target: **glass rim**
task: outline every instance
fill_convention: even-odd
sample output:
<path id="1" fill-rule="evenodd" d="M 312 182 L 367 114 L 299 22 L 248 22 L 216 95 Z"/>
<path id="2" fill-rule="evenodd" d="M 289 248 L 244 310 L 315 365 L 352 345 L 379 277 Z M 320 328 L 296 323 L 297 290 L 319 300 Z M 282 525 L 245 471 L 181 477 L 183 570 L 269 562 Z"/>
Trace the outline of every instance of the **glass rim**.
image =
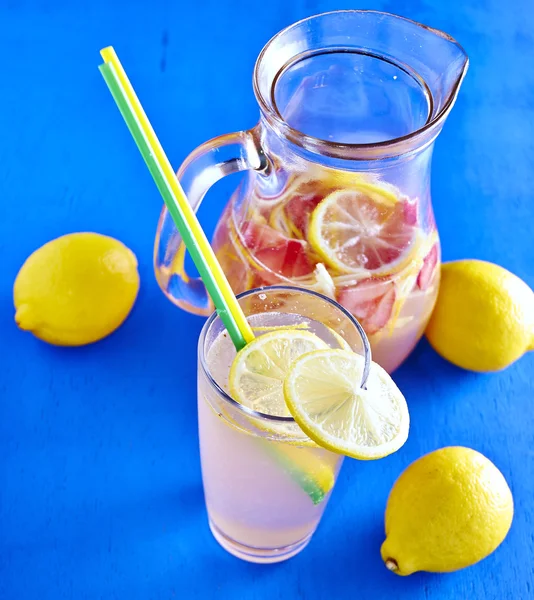
<path id="1" fill-rule="evenodd" d="M 210 384 L 224 400 L 240 411 L 253 418 L 280 423 L 293 423 L 298 425 L 292 416 L 285 416 L 271 415 L 257 411 L 236 401 L 226 392 L 212 376 L 206 361 L 206 353 L 204 347 L 207 333 L 214 322 L 220 318 L 215 310 L 207 320 L 203 326 L 199 337 L 198 346 L 199 361 L 203 371 Z M 238 300 L 254 294 L 272 290 L 301 293 L 316 297 L 330 304 L 336 309 L 343 313 L 355 327 L 359 334 L 362 341 L 364 354 L 364 367 L 362 378 L 361 387 L 364 387 L 369 375 L 371 360 L 371 350 L 369 341 L 362 326 L 350 312 L 336 301 L 316 291 L 293 286 L 279 285 L 272 285 L 248 290 L 237 295 Z"/>
<path id="2" fill-rule="evenodd" d="M 305 150 L 325 154 L 330 157 L 352 160 L 359 159 L 379 159 L 396 156 L 410 151 L 412 148 L 399 151 L 398 147 L 413 141 L 422 140 L 421 147 L 426 139 L 424 134 L 429 134 L 443 122 L 453 105 L 469 63 L 467 55 L 461 44 L 448 34 L 442 31 L 425 25 L 409 18 L 383 11 L 370 10 L 345 9 L 323 12 L 300 20 L 286 27 L 273 36 L 262 49 L 256 61 L 253 74 L 253 88 L 256 99 L 260 106 L 262 112 L 270 124 L 285 137 Z M 305 23 L 328 16 L 342 13 L 353 14 L 375 14 L 387 16 L 410 23 L 428 31 L 448 41 L 457 47 L 465 57 L 465 61 L 462 71 L 453 88 L 447 101 L 436 115 L 427 119 L 423 126 L 409 133 L 402 136 L 378 142 L 364 143 L 354 143 L 336 142 L 312 136 L 290 126 L 277 109 L 274 100 L 274 89 L 277 80 L 285 65 L 281 66 L 269 89 L 270 98 L 265 98 L 260 89 L 259 72 L 267 52 L 274 42 L 287 33 Z"/>

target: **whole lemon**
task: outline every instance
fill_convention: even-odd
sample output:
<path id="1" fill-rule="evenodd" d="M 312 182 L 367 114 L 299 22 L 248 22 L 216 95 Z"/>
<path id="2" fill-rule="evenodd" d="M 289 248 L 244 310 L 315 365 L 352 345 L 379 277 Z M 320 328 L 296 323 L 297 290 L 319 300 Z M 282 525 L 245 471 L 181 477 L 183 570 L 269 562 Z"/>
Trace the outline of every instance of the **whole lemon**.
<path id="1" fill-rule="evenodd" d="M 450 572 L 472 565 L 486 557 L 498 547 L 509 531 L 513 516 L 513 500 L 511 492 L 502 474 L 490 460 L 474 450 L 463 447 L 446 447 L 426 455 L 413 462 L 400 476 L 393 486 L 388 499 L 385 517 L 386 539 L 381 548 L 381 555 L 387 567 L 399 575 L 408 575 L 417 571 Z"/>
<path id="2" fill-rule="evenodd" d="M 14 286 L 15 321 L 20 328 L 31 332 L 37 337 L 52 344 L 66 346 L 77 346 L 92 343 L 110 334 L 126 319 L 134 304 L 139 288 L 139 275 L 137 269 L 137 260 L 133 252 L 116 239 L 95 233 L 73 233 L 55 239 L 45 244 L 28 257 L 17 275 Z"/>
<path id="3" fill-rule="evenodd" d="M 437 302 L 426 330 L 426 335 L 433 348 L 446 359 L 464 369 L 483 372 L 503 369 L 522 356 L 526 351 L 534 349 L 534 293 L 528 285 L 509 271 L 495 264 L 478 260 L 460 260 L 443 264 L 441 268 L 441 282 Z"/>

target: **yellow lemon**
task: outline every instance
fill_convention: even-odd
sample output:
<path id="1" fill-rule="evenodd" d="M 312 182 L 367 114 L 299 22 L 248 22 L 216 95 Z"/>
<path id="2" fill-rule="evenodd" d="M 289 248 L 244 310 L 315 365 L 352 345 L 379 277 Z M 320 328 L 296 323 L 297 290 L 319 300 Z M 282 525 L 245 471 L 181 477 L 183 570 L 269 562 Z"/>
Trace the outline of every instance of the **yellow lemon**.
<path id="1" fill-rule="evenodd" d="M 494 264 L 478 260 L 461 260 L 443 264 L 441 270 L 441 283 L 437 302 L 426 332 L 429 342 L 440 355 L 460 367 L 470 370 L 484 372 L 503 369 L 522 356 L 525 352 L 534 348 L 534 294 L 527 284 L 506 269 Z"/>
<path id="2" fill-rule="evenodd" d="M 474 450 L 463 447 L 446 447 L 426 455 L 415 461 L 404 471 L 393 486 L 387 504 L 385 519 L 386 539 L 381 548 L 381 555 L 388 569 L 400 575 L 408 575 L 416 571 L 451 572 L 472 565 L 491 554 L 505 538 L 510 528 L 513 516 L 513 501 L 511 492 L 502 474 L 490 460 Z"/>
<path id="3" fill-rule="evenodd" d="M 52 344 L 66 346 L 77 346 L 92 343 L 108 335 L 121 325 L 133 307 L 139 288 L 139 277 L 136 258 L 133 252 L 116 239 L 95 233 L 73 233 L 48 242 L 29 256 L 18 273 L 14 286 L 15 321 L 20 328 L 31 332 L 37 337 Z"/>

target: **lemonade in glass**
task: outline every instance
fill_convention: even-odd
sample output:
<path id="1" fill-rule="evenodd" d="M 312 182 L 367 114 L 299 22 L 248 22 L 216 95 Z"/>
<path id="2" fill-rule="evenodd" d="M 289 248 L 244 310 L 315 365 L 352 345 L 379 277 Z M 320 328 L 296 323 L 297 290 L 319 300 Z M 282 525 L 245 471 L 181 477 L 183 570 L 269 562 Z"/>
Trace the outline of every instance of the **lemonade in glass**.
<path id="1" fill-rule="evenodd" d="M 214 314 L 205 324 L 199 340 L 198 401 L 200 446 L 203 481 L 210 527 L 217 541 L 229 552 L 248 561 L 265 563 L 282 561 L 300 552 L 308 543 L 318 525 L 332 491 L 344 457 L 320 447 L 307 436 L 295 422 L 278 394 L 252 392 L 252 384 L 242 384 L 249 391 L 235 400 L 230 394 L 229 378 L 236 351 L 220 319 Z M 267 342 L 275 336 L 287 337 L 288 345 L 275 359 L 285 368 L 294 356 L 319 348 L 347 348 L 360 355 L 364 363 L 370 360 L 368 344 L 362 329 L 349 313 L 333 301 L 313 292 L 282 287 L 273 287 L 242 294 L 239 301 L 256 335 Z"/>

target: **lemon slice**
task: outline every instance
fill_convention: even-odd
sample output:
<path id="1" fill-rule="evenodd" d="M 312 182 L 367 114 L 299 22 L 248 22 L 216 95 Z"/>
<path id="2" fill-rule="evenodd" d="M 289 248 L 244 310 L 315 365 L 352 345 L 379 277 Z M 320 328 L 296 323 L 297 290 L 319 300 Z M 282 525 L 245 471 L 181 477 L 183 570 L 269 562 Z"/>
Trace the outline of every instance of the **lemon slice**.
<path id="1" fill-rule="evenodd" d="M 335 477 L 336 459 L 331 456 L 319 455 L 320 450 L 316 448 L 300 447 L 283 444 L 274 444 L 262 440 L 264 450 L 310 498 L 314 505 L 321 503 L 332 489 L 335 483 Z"/>
<path id="2" fill-rule="evenodd" d="M 315 350 L 328 348 L 327 344 L 317 336 L 310 332 L 304 330 L 290 329 L 271 331 L 258 337 L 238 352 L 232 364 L 229 375 L 229 388 L 231 396 L 238 402 L 256 411 L 264 414 L 282 416 L 291 416 L 284 401 L 283 383 L 291 363 L 301 355 Z"/>
<path id="3" fill-rule="evenodd" d="M 361 277 L 380 276 L 396 272 L 410 262 L 416 254 L 418 243 L 417 228 L 410 219 L 408 199 L 395 197 L 390 190 L 371 184 L 361 184 L 358 188 L 335 191 L 324 198 L 312 212 L 308 233 L 308 241 L 327 266 L 339 273 L 353 273 Z"/>
<path id="4" fill-rule="evenodd" d="M 327 344 L 313 333 L 300 329 L 279 328 L 261 335 L 251 342 L 236 355 L 229 373 L 229 388 L 231 396 L 240 403 L 264 414 L 283 416 L 291 416 L 285 403 L 283 389 L 283 384 L 287 371 L 294 360 L 303 354 L 318 349 L 328 348 Z M 287 443 L 273 443 L 259 438 L 258 443 L 262 444 L 266 452 L 310 498 L 315 505 L 322 502 L 335 484 L 335 463 L 316 452 L 321 452 L 312 441 L 303 437 L 298 446 Z M 272 431 L 266 428 L 266 432 L 276 434 L 276 430 Z M 261 427 L 259 423 L 255 423 L 256 427 Z M 299 427 L 292 422 L 292 427 Z"/>
<path id="5" fill-rule="evenodd" d="M 286 403 L 295 420 L 306 434 L 318 444 L 330 450 L 358 459 L 366 460 L 382 458 L 398 450 L 406 442 L 409 426 L 409 416 L 406 402 L 402 394 L 385 370 L 375 363 L 372 363 L 365 390 L 360 387 L 364 369 L 364 358 L 356 354 L 343 350 L 328 349 L 313 351 L 296 359 L 290 368 L 284 383 L 284 392 Z"/>

